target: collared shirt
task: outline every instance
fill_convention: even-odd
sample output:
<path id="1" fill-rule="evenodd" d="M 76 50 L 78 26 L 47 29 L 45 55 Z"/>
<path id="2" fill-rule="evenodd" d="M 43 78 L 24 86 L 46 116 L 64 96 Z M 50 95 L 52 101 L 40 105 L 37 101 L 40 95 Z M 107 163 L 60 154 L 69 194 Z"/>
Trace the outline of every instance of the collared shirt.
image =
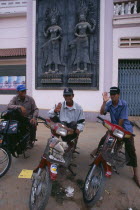
<path id="1" fill-rule="evenodd" d="M 84 123 L 86 122 L 78 122 L 79 120 L 83 120 L 85 121 L 85 119 L 82 107 L 76 103 L 74 102 L 72 107 L 67 106 L 65 100 L 62 104 L 62 106 L 60 112 L 58 116 L 61 122 L 63 121 L 69 123 L 73 121 L 77 122 L 77 127 L 78 130 L 83 131 L 84 127 Z M 55 107 L 49 111 L 49 117 L 51 118 L 57 115 L 58 114 L 54 112 Z"/>
<path id="2" fill-rule="evenodd" d="M 16 109 L 21 107 L 22 105 L 26 110 L 26 116 L 31 119 L 32 118 L 37 118 L 39 110 L 38 109 L 33 98 L 30 96 L 26 95 L 24 101 L 21 100 L 18 95 L 16 96 L 14 96 L 8 105 L 8 107 L 6 108 L 11 109 Z"/>
<path id="3" fill-rule="evenodd" d="M 112 101 L 110 101 L 106 103 L 105 112 L 110 112 L 111 122 L 111 123 L 119 125 L 117 124 L 119 124 L 119 120 L 122 119 L 124 120 L 123 125 L 122 127 L 126 130 L 132 132 L 133 132 L 133 128 L 132 125 L 128 119 L 128 107 L 126 101 L 119 99 L 118 105 L 117 106 L 113 106 Z"/>

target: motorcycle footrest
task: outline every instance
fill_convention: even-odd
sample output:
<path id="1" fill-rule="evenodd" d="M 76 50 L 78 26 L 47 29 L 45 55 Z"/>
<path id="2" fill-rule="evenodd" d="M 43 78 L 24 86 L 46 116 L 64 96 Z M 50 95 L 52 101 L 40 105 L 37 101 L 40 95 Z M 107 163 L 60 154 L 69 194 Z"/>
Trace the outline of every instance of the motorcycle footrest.
<path id="1" fill-rule="evenodd" d="M 72 164 L 71 162 L 70 167 L 72 166 L 73 167 L 77 167 L 77 165 L 73 163 Z"/>
<path id="2" fill-rule="evenodd" d="M 75 150 L 73 153 L 80 154 L 79 152 Z"/>
<path id="3" fill-rule="evenodd" d="M 77 174 L 73 172 L 73 169 L 72 171 L 71 166 L 69 166 L 68 169 L 72 174 L 74 176 L 78 175 Z"/>

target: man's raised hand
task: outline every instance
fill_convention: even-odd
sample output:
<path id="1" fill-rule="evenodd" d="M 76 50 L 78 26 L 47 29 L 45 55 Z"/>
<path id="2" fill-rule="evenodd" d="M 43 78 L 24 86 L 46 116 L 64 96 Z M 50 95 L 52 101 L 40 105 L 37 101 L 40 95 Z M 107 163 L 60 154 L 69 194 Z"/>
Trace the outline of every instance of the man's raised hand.
<path id="1" fill-rule="evenodd" d="M 101 95 L 103 96 L 103 101 L 106 102 L 111 98 L 109 97 L 107 92 L 105 92 Z"/>
<path id="2" fill-rule="evenodd" d="M 59 101 L 58 105 L 55 105 L 54 113 L 55 112 L 57 112 L 55 113 L 60 112 L 62 105 Z"/>

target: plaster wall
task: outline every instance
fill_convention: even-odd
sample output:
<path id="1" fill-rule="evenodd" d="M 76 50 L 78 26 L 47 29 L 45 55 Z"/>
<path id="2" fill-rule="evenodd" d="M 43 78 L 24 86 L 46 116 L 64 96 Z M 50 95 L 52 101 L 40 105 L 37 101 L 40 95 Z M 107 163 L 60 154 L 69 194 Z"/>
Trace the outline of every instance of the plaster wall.
<path id="1" fill-rule="evenodd" d="M 18 16 L 16 17 L 0 17 L 0 49 L 7 48 L 26 48 L 27 44 L 27 29 L 26 16 L 18 17 Z"/>
<path id="2" fill-rule="evenodd" d="M 125 37 L 140 37 L 140 27 L 126 27 L 124 28 L 114 28 L 113 31 L 113 74 L 112 79 L 113 85 L 118 85 L 118 60 L 121 59 L 140 59 L 140 49 L 139 47 L 127 48 L 129 47 L 125 48 L 119 47 L 119 42 L 120 38 Z"/>

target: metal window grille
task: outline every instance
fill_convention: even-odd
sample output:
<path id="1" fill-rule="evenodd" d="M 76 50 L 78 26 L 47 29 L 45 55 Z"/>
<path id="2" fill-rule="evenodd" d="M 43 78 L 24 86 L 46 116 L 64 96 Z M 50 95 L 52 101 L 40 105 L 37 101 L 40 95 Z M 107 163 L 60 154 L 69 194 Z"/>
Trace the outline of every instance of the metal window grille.
<path id="1" fill-rule="evenodd" d="M 129 115 L 132 116 L 140 116 L 140 60 L 119 60 L 119 67 L 118 76 L 119 80 L 118 83 L 121 90 L 121 98 L 125 100 L 127 102 L 129 110 Z"/>

